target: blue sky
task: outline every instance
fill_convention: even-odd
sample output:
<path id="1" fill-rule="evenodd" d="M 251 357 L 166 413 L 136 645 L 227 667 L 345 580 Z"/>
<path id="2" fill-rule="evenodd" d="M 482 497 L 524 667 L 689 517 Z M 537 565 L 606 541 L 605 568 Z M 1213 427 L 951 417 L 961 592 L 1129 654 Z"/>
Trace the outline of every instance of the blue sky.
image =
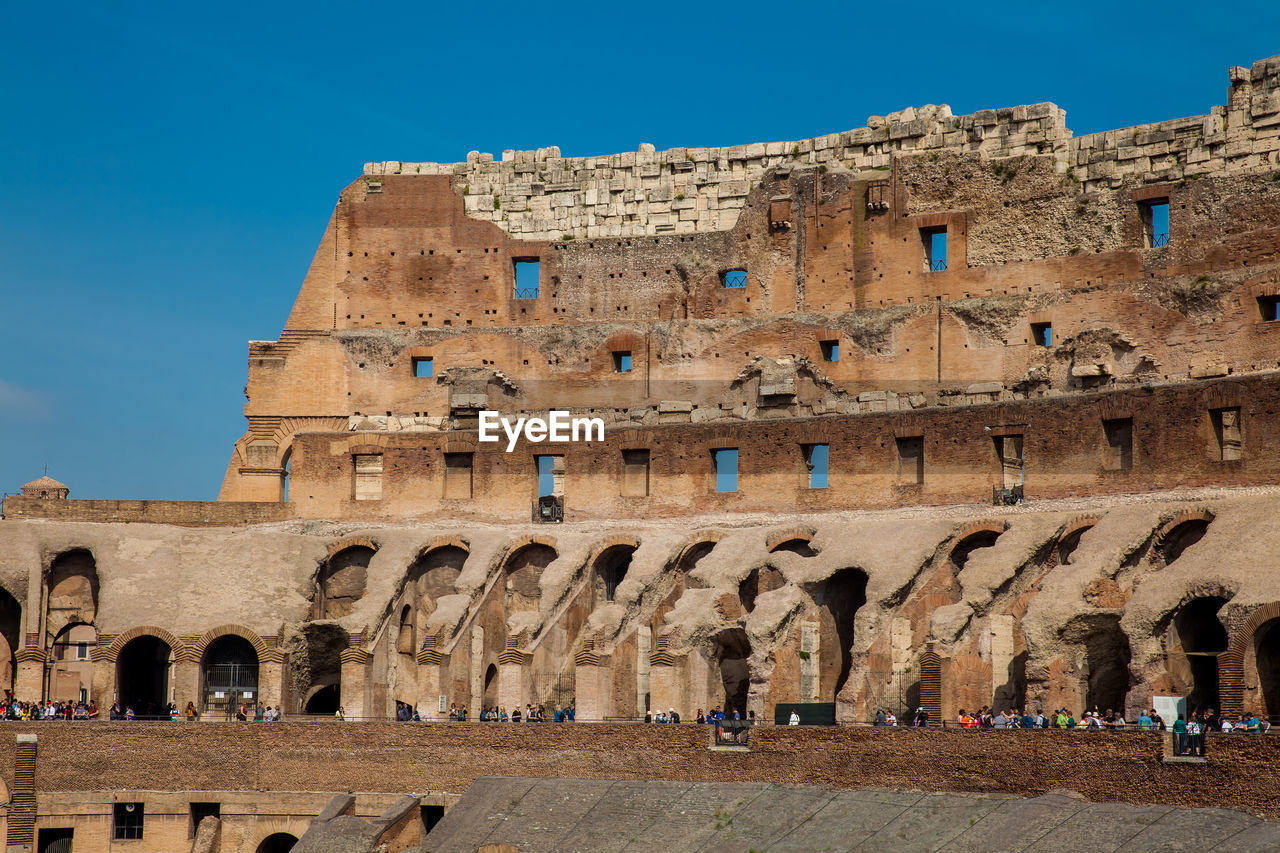
<path id="1" fill-rule="evenodd" d="M 1205 4 L 1080 4 L 1039 8 L 1034 4 L 578 4 L 260 4 L 252 7 L 130 4 L 22 4 L 6 9 L 0 141 L 0 491 L 11 491 L 48 468 L 80 497 L 213 499 L 234 441 L 240 437 L 248 339 L 276 339 L 337 196 L 369 160 L 457 161 L 468 152 L 559 145 L 566 156 L 634 150 L 641 141 L 665 148 L 801 138 L 861 126 L 867 116 L 925 103 L 949 103 L 955 113 L 1050 100 L 1067 109 L 1069 127 L 1081 133 L 1201 113 L 1225 101 L 1228 67 L 1280 53 L 1280 4 L 1246 0 L 1217 15 Z"/>

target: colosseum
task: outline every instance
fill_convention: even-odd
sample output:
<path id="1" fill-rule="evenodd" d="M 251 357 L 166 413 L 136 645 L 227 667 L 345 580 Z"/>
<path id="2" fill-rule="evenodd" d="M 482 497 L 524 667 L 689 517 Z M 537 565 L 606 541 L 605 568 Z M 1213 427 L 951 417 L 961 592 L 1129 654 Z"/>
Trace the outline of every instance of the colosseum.
<path id="1" fill-rule="evenodd" d="M 5 499 L 0 527 L 0 678 L 20 698 L 118 703 L 144 717 L 193 703 L 208 721 L 247 701 L 318 718 L 448 720 L 458 709 L 574 707 L 578 722 L 625 723 L 671 708 L 687 718 L 717 706 L 771 722 L 796 708 L 840 724 L 866 723 L 881 708 L 946 720 L 965 707 L 1115 709 L 1134 719 L 1159 696 L 1280 721 L 1280 590 L 1274 553 L 1280 545 L 1280 56 L 1230 70 L 1226 104 L 1194 117 L 1076 137 L 1052 102 L 954 116 L 946 105 L 909 108 L 855 130 L 791 142 L 563 158 L 558 148 L 469 154 L 463 163 L 372 162 L 341 194 L 278 341 L 249 342 L 244 434 L 233 445 L 217 502 L 79 500 L 48 476 Z M 517 439 L 485 428 L 496 415 L 527 427 Z M 537 426 L 558 416 L 577 423 L 572 437 Z"/>

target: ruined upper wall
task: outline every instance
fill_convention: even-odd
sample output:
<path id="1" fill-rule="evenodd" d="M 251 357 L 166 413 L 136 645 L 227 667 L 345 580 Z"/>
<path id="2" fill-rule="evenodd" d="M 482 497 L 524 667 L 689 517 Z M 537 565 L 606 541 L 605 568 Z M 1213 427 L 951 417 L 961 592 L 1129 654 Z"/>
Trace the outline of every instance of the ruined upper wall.
<path id="1" fill-rule="evenodd" d="M 593 157 L 561 158 L 558 146 L 529 151 L 505 151 L 497 163 L 491 154 L 471 152 L 465 164 L 387 162 L 366 164 L 364 171 L 370 177 L 392 174 L 451 175 L 454 189 L 464 197 L 468 216 L 493 222 L 515 237 L 534 241 L 718 231 L 733 228 L 751 190 L 768 171 L 813 164 L 860 170 L 888 169 L 894 156 L 933 151 L 976 153 L 985 158 L 1052 155 L 1058 172 L 1071 175 L 1087 189 L 1118 186 L 1124 183 L 1165 182 L 1185 177 L 1266 172 L 1280 167 L 1280 55 L 1229 71 L 1228 105 L 1213 108 L 1210 114 L 1072 138 L 1063 110 L 1048 102 L 952 117 L 949 107 L 928 105 L 868 119 L 868 127 L 802 140 L 716 148 L 656 150 L 645 143 L 635 152 Z"/>

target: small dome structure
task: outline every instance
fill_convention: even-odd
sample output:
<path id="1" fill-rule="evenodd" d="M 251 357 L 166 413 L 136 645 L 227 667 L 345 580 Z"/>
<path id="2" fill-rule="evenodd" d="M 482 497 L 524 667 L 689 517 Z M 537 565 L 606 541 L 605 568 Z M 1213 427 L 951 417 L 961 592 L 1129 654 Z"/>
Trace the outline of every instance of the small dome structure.
<path id="1" fill-rule="evenodd" d="M 69 488 L 64 484 L 51 478 L 47 474 L 22 486 L 21 491 L 23 496 L 47 499 L 66 499 L 69 494 Z"/>

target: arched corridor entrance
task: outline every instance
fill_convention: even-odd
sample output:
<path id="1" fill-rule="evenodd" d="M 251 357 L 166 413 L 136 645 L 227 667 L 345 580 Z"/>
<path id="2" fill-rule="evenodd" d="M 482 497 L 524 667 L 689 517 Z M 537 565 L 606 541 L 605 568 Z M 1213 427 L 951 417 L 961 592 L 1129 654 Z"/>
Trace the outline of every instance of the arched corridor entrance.
<path id="1" fill-rule="evenodd" d="M 596 602 L 613 602 L 618 587 L 625 578 L 636 548 L 629 545 L 617 545 L 606 549 L 597 558 L 593 567 Z"/>
<path id="2" fill-rule="evenodd" d="M 143 635 L 134 639 L 124 646 L 117 659 L 117 696 L 122 709 L 133 709 L 137 717 L 162 716 L 167 717 L 166 709 L 169 702 L 169 688 L 173 657 L 172 649 L 166 641 L 151 635 Z"/>
<path id="3" fill-rule="evenodd" d="M 746 717 L 747 706 L 750 684 L 750 672 L 748 660 L 752 650 L 745 630 L 738 628 L 732 628 L 721 632 L 717 637 L 716 657 L 724 690 L 724 699 L 723 708 L 726 718 L 731 718 L 733 710 L 737 710 L 742 718 Z"/>
<path id="4" fill-rule="evenodd" d="M 1259 689 L 1264 707 L 1258 710 L 1258 716 L 1280 724 L 1280 620 L 1275 620 L 1259 630 L 1256 636 L 1256 655 Z"/>
<path id="5" fill-rule="evenodd" d="M 1187 692 L 1188 710 L 1192 712 L 1201 709 L 1220 709 L 1218 655 L 1228 648 L 1228 633 L 1216 614 L 1227 601 L 1221 597 L 1196 598 L 1182 607 L 1173 618 L 1169 645 L 1171 654 L 1180 649 L 1185 659 L 1186 669 L 1180 670 L 1175 656 L 1171 668 L 1184 684 Z"/>
<path id="6" fill-rule="evenodd" d="M 0 586 L 0 689 L 12 689 L 14 685 L 14 677 L 16 670 L 15 653 L 18 647 L 21 618 L 21 606 L 13 595 Z"/>
<path id="7" fill-rule="evenodd" d="M 296 836 L 285 832 L 278 832 L 264 838 L 257 848 L 255 853 L 287 853 L 292 850 L 299 840 Z"/>
<path id="8" fill-rule="evenodd" d="M 253 645 L 246 638 L 231 634 L 219 637 L 210 643 L 206 649 L 201 662 L 203 711 L 230 716 L 242 701 L 255 704 L 260 698 L 258 691 L 259 665 L 258 655 Z"/>
<path id="9" fill-rule="evenodd" d="M 491 664 L 488 668 L 484 679 L 482 703 L 483 707 L 488 708 L 497 706 L 499 702 L 498 697 L 498 670 L 496 666 Z"/>
<path id="10" fill-rule="evenodd" d="M 331 684 L 320 688 L 313 693 L 306 702 L 304 713 L 309 714 L 317 714 L 332 715 L 340 708 L 340 686 L 336 684 Z"/>

